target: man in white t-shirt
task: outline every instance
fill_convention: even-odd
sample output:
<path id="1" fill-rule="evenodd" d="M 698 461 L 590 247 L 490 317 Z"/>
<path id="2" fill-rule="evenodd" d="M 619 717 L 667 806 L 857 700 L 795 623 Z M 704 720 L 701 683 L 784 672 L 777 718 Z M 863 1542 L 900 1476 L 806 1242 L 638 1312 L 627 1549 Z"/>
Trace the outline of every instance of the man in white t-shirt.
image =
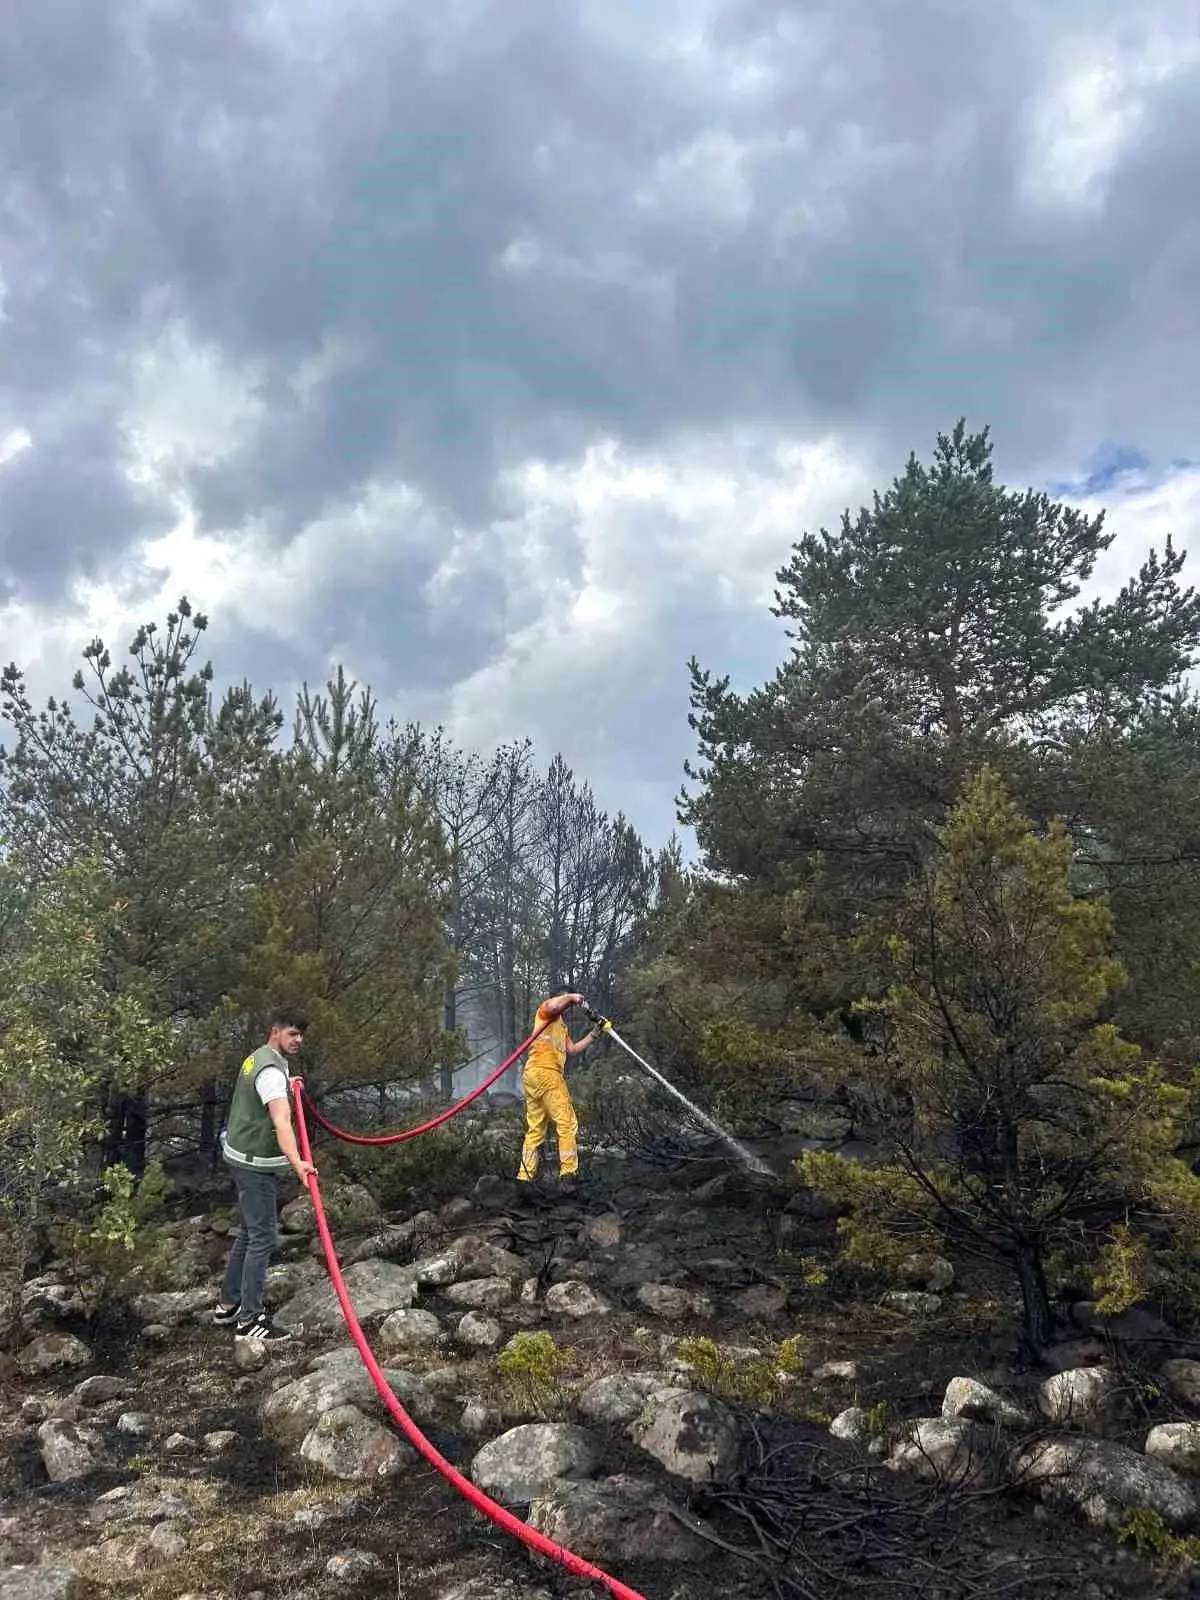
<path id="1" fill-rule="evenodd" d="M 268 1016 L 268 1041 L 243 1062 L 236 1081 L 221 1139 L 222 1154 L 236 1185 L 239 1216 L 219 1301 L 212 1314 L 214 1325 L 235 1328 L 237 1338 L 272 1344 L 290 1339 L 292 1331 L 274 1326 L 265 1309 L 265 1284 L 270 1260 L 278 1241 L 278 1175 L 290 1166 L 304 1186 L 315 1168 L 301 1157 L 292 1123 L 288 1059 L 299 1051 L 309 1022 L 304 1012 L 294 1007 L 279 1007 Z"/>

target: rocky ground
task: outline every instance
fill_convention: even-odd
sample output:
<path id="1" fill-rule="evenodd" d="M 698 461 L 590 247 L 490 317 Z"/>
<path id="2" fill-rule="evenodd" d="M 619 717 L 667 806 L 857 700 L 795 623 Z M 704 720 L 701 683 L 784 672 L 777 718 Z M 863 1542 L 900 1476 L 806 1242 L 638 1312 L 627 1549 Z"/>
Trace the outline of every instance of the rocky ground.
<path id="1" fill-rule="evenodd" d="M 485 1176 L 448 1204 L 382 1216 L 364 1189 L 328 1187 L 352 1295 L 396 1395 L 446 1456 L 492 1496 L 653 1600 L 926 1596 L 928 1600 L 1061 1595 L 1150 1597 L 1189 1592 L 1188 1539 L 1200 1526 L 1200 1354 L 1144 1313 L 1110 1326 L 1078 1307 L 1079 1338 L 1055 1351 L 1056 1373 L 1022 1371 L 1014 1358 L 1011 1296 L 939 1259 L 910 1262 L 904 1283 L 865 1292 L 835 1268 L 833 1223 L 812 1196 L 752 1185 L 718 1161 L 645 1162 L 594 1156 L 584 1191 L 566 1199 Z M 348 1340 L 319 1256 L 306 1198 L 286 1209 L 287 1239 L 270 1286 L 282 1320 L 303 1322 L 305 1338 L 262 1359 L 205 1323 L 228 1233 L 225 1190 L 174 1223 L 175 1267 L 194 1287 L 137 1297 L 126 1316 L 89 1321 L 61 1268 L 26 1286 L 32 1335 L 0 1374 L 0 1600 L 47 1600 L 143 1594 L 154 1600 L 307 1600 L 342 1594 L 421 1600 L 576 1600 L 595 1591 L 540 1563 L 467 1507 L 391 1426 Z M 1130 1534 L 1159 1550 L 1143 1560 Z"/>

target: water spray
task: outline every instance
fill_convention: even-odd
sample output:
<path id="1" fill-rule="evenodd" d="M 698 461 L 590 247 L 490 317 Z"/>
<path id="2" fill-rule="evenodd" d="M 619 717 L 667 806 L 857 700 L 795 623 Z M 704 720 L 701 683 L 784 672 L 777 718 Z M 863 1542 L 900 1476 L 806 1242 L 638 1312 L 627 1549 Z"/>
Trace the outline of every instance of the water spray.
<path id="1" fill-rule="evenodd" d="M 638 1053 L 617 1031 L 611 1021 L 585 1006 L 585 1011 L 594 1024 L 613 1039 L 639 1066 L 684 1107 L 695 1121 L 723 1142 L 746 1168 L 756 1175 L 770 1178 L 774 1176 L 771 1168 L 690 1099 Z"/>

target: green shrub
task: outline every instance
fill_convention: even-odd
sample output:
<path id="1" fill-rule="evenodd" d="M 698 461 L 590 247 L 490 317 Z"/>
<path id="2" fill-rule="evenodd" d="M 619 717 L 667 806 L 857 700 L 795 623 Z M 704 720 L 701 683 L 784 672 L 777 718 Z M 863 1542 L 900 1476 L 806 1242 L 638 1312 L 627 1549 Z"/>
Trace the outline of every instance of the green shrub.
<path id="1" fill-rule="evenodd" d="M 365 1185 L 385 1212 L 403 1209 L 413 1189 L 426 1193 L 431 1201 L 448 1199 L 467 1191 L 482 1174 L 497 1171 L 503 1163 L 495 1138 L 479 1128 L 459 1128 L 453 1122 L 405 1143 L 383 1148 L 342 1147 L 317 1151 L 316 1159 L 325 1188 L 331 1176 Z"/>
<path id="2" fill-rule="evenodd" d="M 770 1347 L 763 1355 L 747 1358 L 725 1349 L 708 1337 L 689 1338 L 681 1341 L 677 1352 L 680 1359 L 692 1366 L 698 1386 L 723 1399 L 759 1407 L 771 1407 L 779 1404 L 790 1384 L 803 1371 L 804 1355 L 802 1340 L 794 1335 Z"/>
<path id="3" fill-rule="evenodd" d="M 1145 1507 L 1136 1507 L 1127 1514 L 1118 1531 L 1118 1542 L 1131 1544 L 1142 1558 L 1158 1560 L 1172 1566 L 1192 1566 L 1200 1559 L 1200 1538 L 1193 1536 L 1182 1538 L 1171 1533 L 1160 1514 Z"/>
<path id="4" fill-rule="evenodd" d="M 59 1224 L 51 1233 L 55 1244 L 67 1263 L 71 1276 L 91 1314 L 144 1289 L 176 1286 L 170 1269 L 178 1243 L 165 1237 L 161 1222 L 169 1188 L 160 1163 L 150 1163 L 139 1184 L 125 1165 L 110 1166 L 100 1175 L 104 1198 L 86 1209 L 82 1217 Z"/>
<path id="5" fill-rule="evenodd" d="M 517 1333 L 497 1359 L 497 1369 L 519 1398 L 543 1416 L 554 1407 L 560 1397 L 559 1385 L 563 1371 L 570 1364 L 571 1352 L 559 1349 L 548 1332 Z"/>

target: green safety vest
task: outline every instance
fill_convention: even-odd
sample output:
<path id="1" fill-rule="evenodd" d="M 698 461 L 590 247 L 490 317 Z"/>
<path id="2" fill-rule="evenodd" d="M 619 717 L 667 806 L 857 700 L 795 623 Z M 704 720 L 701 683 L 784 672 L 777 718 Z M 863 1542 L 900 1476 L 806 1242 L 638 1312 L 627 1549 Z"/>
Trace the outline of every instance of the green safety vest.
<path id="1" fill-rule="evenodd" d="M 289 1167 L 288 1159 L 281 1152 L 270 1114 L 258 1095 L 256 1086 L 259 1075 L 269 1067 L 280 1068 L 291 1083 L 286 1059 L 269 1045 L 262 1045 L 244 1061 L 237 1076 L 221 1141 L 224 1158 L 233 1165 L 258 1169 L 277 1170 Z"/>

